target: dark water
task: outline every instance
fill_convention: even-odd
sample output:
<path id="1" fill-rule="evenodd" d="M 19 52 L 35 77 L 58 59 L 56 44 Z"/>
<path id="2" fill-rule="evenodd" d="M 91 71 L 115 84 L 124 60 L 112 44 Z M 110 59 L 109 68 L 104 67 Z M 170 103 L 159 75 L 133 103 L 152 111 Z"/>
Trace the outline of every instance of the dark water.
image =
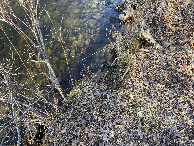
<path id="1" fill-rule="evenodd" d="M 73 80 L 77 80 L 81 79 L 83 74 L 88 74 L 91 70 L 95 71 L 98 70 L 99 66 L 102 62 L 103 58 L 102 51 L 103 47 L 108 44 L 113 40 L 109 33 L 111 29 L 119 30 L 119 23 L 111 22 L 112 18 L 118 18 L 118 13 L 113 9 L 116 5 L 123 2 L 119 0 L 53 0 L 41 0 L 40 3 L 38 12 L 40 25 L 43 35 L 48 55 L 53 68 L 62 87 L 65 90 L 72 86 Z M 14 15 L 18 16 L 23 23 L 16 19 L 12 17 L 16 25 L 20 26 L 24 32 L 32 38 L 33 36 L 32 31 L 27 27 L 23 24 L 25 23 L 30 25 L 30 20 L 22 9 L 17 2 L 11 1 L 5 1 L 6 4 L 11 6 L 11 11 L 13 11 Z M 27 48 L 26 43 L 22 37 L 12 28 L 8 25 L 4 26 L 4 28 L 11 40 L 15 47 L 21 49 L 21 57 L 24 61 L 28 59 L 29 54 L 33 53 Z M 11 46 L 4 35 L 0 35 L 0 39 L 4 38 L 0 41 L 5 42 L 0 44 L 1 51 L 0 58 L 11 58 L 10 54 L 13 52 L 9 51 L 9 55 L 7 51 Z M 36 70 L 37 66 L 30 63 L 26 66 L 30 68 L 30 71 L 35 73 L 39 70 Z M 14 65 L 16 68 L 21 65 L 21 61 L 15 61 Z M 14 52 L 17 60 L 18 58 L 17 53 Z M 7 11 L 10 11 L 10 7 L 7 7 Z M 41 80 L 41 77 L 36 79 L 37 80 Z M 24 49 L 29 51 L 23 51 Z M 21 69 L 22 71 L 26 69 Z M 25 46 L 26 48 L 22 47 Z"/>
<path id="2" fill-rule="evenodd" d="M 48 15 L 44 15 L 42 18 L 42 23 L 44 24 L 44 21 L 48 21 L 48 17 L 50 17 L 50 25 L 44 25 L 43 30 L 45 37 L 45 42 L 50 45 L 49 52 L 51 52 L 50 56 L 51 62 L 54 62 L 53 66 L 55 71 L 55 63 L 57 66 L 57 71 L 56 73 L 60 81 L 62 88 L 68 92 L 68 88 L 72 86 L 72 81 L 81 79 L 83 74 L 88 74 L 88 72 L 98 70 L 100 64 L 103 56 L 102 54 L 102 50 L 105 45 L 110 43 L 113 40 L 109 34 L 111 29 L 119 30 L 119 24 L 109 21 L 113 17 L 117 18 L 119 15 L 115 12 L 114 8 L 117 4 L 122 3 L 122 1 L 106 0 L 108 1 L 92 0 L 61 0 L 54 3 L 49 4 L 45 7 Z M 54 42 L 50 43 L 52 39 Z"/>
<path id="3" fill-rule="evenodd" d="M 109 20 L 114 17 L 118 19 L 118 14 L 114 11 L 114 7 L 123 2 L 119 0 L 109 0 L 105 1 L 95 0 L 42 0 L 40 2 L 39 15 L 40 25 L 43 35 L 48 55 L 53 68 L 59 80 L 63 90 L 64 90 L 67 94 L 77 80 L 78 81 L 82 78 L 83 74 L 89 75 L 90 73 L 98 70 L 101 64 L 105 59 L 102 52 L 104 46 L 110 43 L 113 39 L 109 34 L 111 29 L 119 30 L 119 24 Z M 23 103 L 27 105 L 33 103 L 34 95 L 36 92 L 37 87 L 44 87 L 47 82 L 38 64 L 33 63 L 29 61 L 31 51 L 22 37 L 11 27 L 2 21 L 1 26 L 2 27 L 13 44 L 13 47 L 6 37 L 2 30 L 0 30 L 0 63 L 3 63 L 12 74 L 13 95 L 21 104 L 19 109 L 18 107 L 18 117 L 22 116 L 22 111 L 25 110 Z M 21 27 L 24 32 L 31 38 L 33 39 L 33 35 L 28 26 L 30 22 L 23 10 L 16 1 L 5 1 L 6 11 L 13 11 L 16 16 L 21 20 L 19 20 L 11 16 L 15 24 Z M 4 139 L 2 142 L 9 145 L 16 144 L 17 138 L 15 128 L 12 132 L 8 132 L 9 137 L 5 137 L 2 133 L 7 133 L 14 123 L 12 117 L 6 118 L 0 120 L 1 126 L 5 127 L 0 134 L 0 140 Z M 5 105 L 2 101 L 0 103 L 4 107 L 0 109 L 0 112 L 8 115 L 12 115 L 12 111 L 9 104 Z M 21 61 L 22 59 L 29 71 L 34 76 L 31 78 L 29 77 L 25 68 Z M 7 89 L 2 88 L 0 91 L 2 96 L 8 97 Z M 22 21 L 26 23 L 26 27 L 22 22 Z M 17 48 L 17 51 L 13 48 Z M 11 125 L 6 125 L 5 123 L 9 124 Z"/>

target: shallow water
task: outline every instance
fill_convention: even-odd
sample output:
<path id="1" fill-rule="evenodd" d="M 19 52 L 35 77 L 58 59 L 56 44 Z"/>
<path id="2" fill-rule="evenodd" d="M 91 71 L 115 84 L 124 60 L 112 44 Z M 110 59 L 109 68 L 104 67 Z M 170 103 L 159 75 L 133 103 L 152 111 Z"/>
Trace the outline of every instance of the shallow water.
<path id="1" fill-rule="evenodd" d="M 89 74 L 88 72 L 94 71 L 98 70 L 100 65 L 104 59 L 103 57 L 102 50 L 104 46 L 110 43 L 113 39 L 109 34 L 111 29 L 119 30 L 119 23 L 114 23 L 112 18 L 118 18 L 118 13 L 114 9 L 116 5 L 123 2 L 119 0 L 48 0 L 40 0 L 40 5 L 38 13 L 40 25 L 43 35 L 45 44 L 50 61 L 59 81 L 61 85 L 64 90 L 72 86 L 72 83 L 82 78 L 83 74 Z M 29 29 L 28 25 L 32 25 L 28 16 L 23 9 L 17 2 L 11 1 L 4 1 L 8 11 L 13 11 L 15 14 L 21 21 L 12 17 L 16 25 L 20 26 L 25 33 L 32 39 L 34 38 L 32 31 Z M 28 60 L 31 53 L 32 54 L 31 50 L 27 48 L 26 43 L 22 37 L 12 28 L 8 25 L 4 24 L 3 28 L 4 28 L 13 44 L 21 53 L 21 57 L 24 60 Z M 13 47 L 8 53 L 7 50 L 12 47 L 4 34 L 0 38 L 3 43 L 0 44 L 1 52 L 0 56 L 4 56 L 0 58 L 11 58 L 10 54 L 13 53 L 16 57 L 16 61 L 14 62 L 14 66 L 17 70 L 17 67 L 21 66 L 21 59 L 19 61 L 17 53 L 15 53 Z M 40 71 L 38 68 L 38 64 L 27 63 L 27 68 L 28 66 L 31 73 L 35 74 Z M 24 69 L 20 68 L 17 72 L 24 73 L 25 67 Z M 38 78 L 34 80 L 41 80 L 41 77 L 36 77 Z M 24 23 L 28 24 L 25 27 Z M 12 8 L 10 10 L 9 4 Z M 25 77 L 20 77 L 23 79 Z"/>
<path id="2" fill-rule="evenodd" d="M 118 3 L 122 3 L 122 1 L 116 1 L 110 0 L 106 1 L 94 0 L 61 0 L 54 3 L 46 4 L 45 8 L 47 16 L 43 11 L 43 17 L 41 16 L 42 21 L 43 30 L 46 44 L 49 44 L 48 50 L 48 55 L 50 56 L 51 62 L 55 62 L 54 69 L 56 69 L 55 63 L 58 69 L 56 73 L 64 89 L 71 86 L 72 80 L 79 80 L 83 74 L 87 74 L 88 71 L 94 70 L 94 71 L 98 69 L 102 59 L 98 59 L 102 56 L 102 50 L 105 45 L 110 43 L 113 39 L 108 35 L 111 29 L 119 30 L 119 24 L 110 22 L 110 18 L 114 17 L 118 17 L 118 13 L 114 12 L 114 8 Z M 50 17 L 50 19 L 47 18 Z"/>
<path id="3" fill-rule="evenodd" d="M 119 24 L 117 23 L 110 22 L 110 18 L 114 17 L 118 18 L 118 14 L 113 10 L 117 3 L 122 3 L 122 1 L 112 0 L 107 1 L 93 0 L 42 0 L 40 2 L 39 15 L 40 25 L 43 35 L 45 44 L 50 61 L 64 91 L 68 93 L 74 83 L 82 78 L 83 74 L 87 75 L 91 72 L 96 72 L 105 58 L 102 53 L 103 47 L 113 41 L 109 33 L 111 29 L 119 30 Z M 37 90 L 43 90 L 40 88 L 46 88 L 45 91 L 50 90 L 46 85 L 48 85 L 44 72 L 39 63 L 30 62 L 32 59 L 36 60 L 35 56 L 32 57 L 32 52 L 22 36 L 8 24 L 1 22 L 0 24 L 3 29 L 0 29 L 0 62 L 5 67 L 6 67 L 12 77 L 11 82 L 12 80 L 13 95 L 21 105 L 17 107 L 22 107 L 18 111 L 18 118 L 22 115 L 23 110 L 29 105 L 33 105 L 37 110 L 44 112 L 44 109 L 33 103 L 37 96 Z M 18 26 L 35 42 L 32 31 L 30 29 L 31 22 L 24 10 L 15 0 L 11 1 L 5 0 L 4 8 L 8 13 L 15 24 Z M 10 145 L 15 144 L 17 140 L 16 131 L 9 133 L 9 137 L 4 138 L 3 133 L 7 131 L 9 127 L 12 127 L 13 121 L 11 117 L 0 120 L 0 123 L 5 127 L 0 134 L 0 141 Z M 12 115 L 9 105 L 5 105 L 2 101 L 0 104 L 7 108 L 0 109 L 0 113 L 3 113 L 7 115 Z M 0 91 L 3 97 L 9 97 L 6 86 L 3 83 L 3 87 Z M 48 100 L 53 103 L 53 95 Z M 13 12 L 19 19 L 12 16 Z M 48 106 L 48 111 L 54 110 Z M 36 53 L 38 52 L 35 47 L 34 49 Z M 30 73 L 33 76 L 29 76 Z M 8 40 L 9 37 L 10 43 Z"/>

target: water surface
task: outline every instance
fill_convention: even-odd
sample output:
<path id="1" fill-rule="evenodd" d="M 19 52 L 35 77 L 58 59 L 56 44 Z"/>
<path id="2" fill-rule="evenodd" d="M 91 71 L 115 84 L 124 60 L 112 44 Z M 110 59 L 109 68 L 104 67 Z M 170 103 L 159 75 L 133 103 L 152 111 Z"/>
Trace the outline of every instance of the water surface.
<path id="1" fill-rule="evenodd" d="M 102 62 L 99 62 L 103 59 L 99 59 L 102 55 L 102 50 L 105 45 L 110 43 L 113 40 L 109 34 L 111 29 L 119 29 L 119 23 L 110 22 L 110 17 L 118 17 L 118 14 L 114 11 L 114 7 L 122 1 L 116 1 L 110 0 L 106 1 L 94 0 L 62 0 L 60 1 L 56 1 L 56 3 L 48 3 L 45 9 L 48 15 L 41 17 L 42 21 L 43 31 L 45 35 L 46 43 L 49 44 L 48 51 L 49 55 L 51 58 L 51 62 L 55 62 L 54 67 L 56 70 L 55 64 L 57 64 L 57 74 L 59 78 L 64 89 L 70 86 L 72 82 L 69 80 L 79 80 L 83 74 L 87 74 L 88 70 L 97 70 Z"/>

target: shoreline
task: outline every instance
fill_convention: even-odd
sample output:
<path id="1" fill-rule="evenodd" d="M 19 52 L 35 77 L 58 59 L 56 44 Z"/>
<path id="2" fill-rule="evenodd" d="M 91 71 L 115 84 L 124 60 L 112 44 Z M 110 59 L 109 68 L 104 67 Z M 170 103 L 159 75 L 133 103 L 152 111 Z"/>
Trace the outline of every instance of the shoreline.
<path id="1" fill-rule="evenodd" d="M 80 145 L 95 144 L 109 145 L 113 143 L 117 145 L 125 145 L 129 144 L 136 145 L 162 145 L 177 145 L 181 144 L 192 145 L 192 118 L 193 112 L 192 104 L 193 100 L 192 97 L 193 93 L 192 88 L 193 79 L 192 74 L 192 61 L 193 56 L 192 51 L 192 39 L 191 27 L 182 28 L 183 20 L 189 23 L 191 13 L 186 14 L 176 27 L 172 27 L 173 23 L 177 23 L 176 18 L 181 11 L 177 11 L 175 2 L 168 2 L 164 1 L 153 4 L 147 1 L 141 5 L 137 5 L 137 11 L 129 22 L 125 26 L 127 28 L 125 35 L 118 33 L 115 42 L 111 43 L 108 50 L 117 53 L 105 63 L 100 71 L 90 77 L 83 79 L 79 85 L 75 86 L 68 96 L 69 102 L 69 106 L 65 109 L 64 113 L 59 114 L 59 121 L 63 124 L 59 127 L 55 125 L 55 130 L 53 135 L 47 134 L 50 140 L 59 139 L 59 143 Z M 187 4 L 181 4 L 180 7 L 189 7 L 189 0 Z M 173 20 L 169 17 L 172 13 L 168 13 L 168 11 L 173 11 Z M 165 9 L 164 13 L 160 13 L 160 9 Z M 185 29 L 191 34 L 184 34 Z M 145 13 L 148 9 L 150 11 Z M 62 140 L 64 136 L 66 139 Z M 158 7 L 157 11 L 154 10 Z M 180 40 L 182 38 L 185 40 Z"/>

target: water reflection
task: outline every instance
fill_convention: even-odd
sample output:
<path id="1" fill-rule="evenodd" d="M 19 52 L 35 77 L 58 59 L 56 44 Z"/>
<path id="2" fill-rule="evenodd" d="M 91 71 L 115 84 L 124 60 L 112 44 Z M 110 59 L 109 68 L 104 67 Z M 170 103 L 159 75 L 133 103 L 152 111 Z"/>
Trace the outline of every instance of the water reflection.
<path id="1" fill-rule="evenodd" d="M 119 24 L 110 22 L 109 19 L 118 15 L 114 10 L 115 5 L 122 2 L 118 1 L 109 0 L 105 1 L 95 0 L 59 0 L 53 6 L 53 3 L 47 4 L 47 10 L 48 16 L 42 17 L 42 24 L 47 24 L 43 29 L 47 43 L 49 43 L 48 52 L 51 58 L 51 62 L 54 62 L 54 68 L 57 72 L 58 77 L 61 81 L 61 85 L 62 85 L 64 89 L 71 86 L 71 79 L 76 80 L 80 79 L 83 73 L 86 73 L 88 69 L 96 70 L 101 62 L 96 58 L 100 56 L 99 51 L 100 49 L 111 41 L 111 37 L 109 37 L 109 33 L 110 29 L 114 27 L 115 29 L 119 29 Z M 50 24 L 47 22 L 50 16 Z M 53 42 L 50 41 L 53 40 Z"/>

